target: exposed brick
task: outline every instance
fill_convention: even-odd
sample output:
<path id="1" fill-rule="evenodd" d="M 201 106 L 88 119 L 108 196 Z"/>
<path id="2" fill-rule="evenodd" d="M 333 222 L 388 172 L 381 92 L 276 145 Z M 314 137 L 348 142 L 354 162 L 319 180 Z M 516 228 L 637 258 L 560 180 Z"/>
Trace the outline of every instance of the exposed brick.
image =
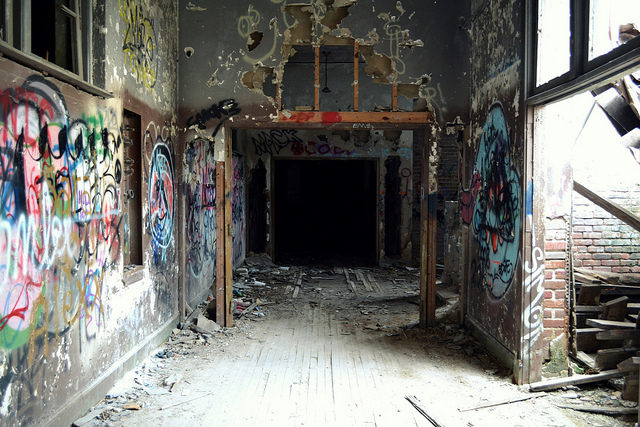
<path id="1" fill-rule="evenodd" d="M 546 260 L 565 260 L 567 255 L 566 252 L 546 252 L 545 255 Z"/>
<path id="2" fill-rule="evenodd" d="M 591 259 L 593 258 L 593 254 L 591 253 L 575 253 L 573 256 L 574 259 Z"/>
<path id="3" fill-rule="evenodd" d="M 582 239 L 584 237 L 582 232 L 576 232 L 574 231 L 571 235 L 572 239 L 576 240 L 577 239 Z"/>
<path id="4" fill-rule="evenodd" d="M 545 270 L 544 275 L 545 279 L 553 279 L 554 277 L 554 270 Z"/>
<path id="5" fill-rule="evenodd" d="M 547 269 L 553 269 L 564 268 L 566 263 L 564 260 L 550 260 L 545 263 Z"/>
<path id="6" fill-rule="evenodd" d="M 611 239 L 615 238 L 619 238 L 621 237 L 621 233 L 620 232 L 612 231 L 601 232 L 601 237 L 604 238 Z"/>
<path id="7" fill-rule="evenodd" d="M 636 273 L 640 272 L 640 266 L 635 266 L 631 268 L 632 273 L 633 272 Z"/>
<path id="8" fill-rule="evenodd" d="M 601 225 L 605 223 L 603 222 L 607 220 L 599 219 L 586 219 L 584 223 L 587 225 Z"/>
<path id="9" fill-rule="evenodd" d="M 633 254 L 629 254 L 629 258 L 632 259 L 636 260 L 640 260 L 640 253 L 631 253 Z"/>
<path id="10" fill-rule="evenodd" d="M 555 309 L 544 309 L 543 313 L 543 317 L 546 319 L 547 318 L 552 318 L 554 314 Z"/>
<path id="11" fill-rule="evenodd" d="M 564 300 L 551 300 L 545 299 L 544 303 L 544 307 L 547 308 L 564 308 L 565 305 Z"/>
<path id="12" fill-rule="evenodd" d="M 582 237 L 588 239 L 599 239 L 603 237 L 602 234 L 603 233 L 595 232 L 590 232 L 592 233 L 584 232 L 586 233 L 582 233 Z"/>
<path id="13" fill-rule="evenodd" d="M 593 259 L 600 260 L 609 260 L 612 258 L 612 254 L 606 253 L 595 253 L 591 256 L 593 256 Z"/>
<path id="14" fill-rule="evenodd" d="M 566 276 L 566 271 L 563 269 L 557 269 L 559 270 L 555 270 L 555 275 L 554 273 L 555 279 L 566 279 L 567 275 Z"/>
<path id="15" fill-rule="evenodd" d="M 612 267 L 612 272 L 619 273 L 627 273 L 632 272 L 632 268 L 630 267 Z"/>
<path id="16" fill-rule="evenodd" d="M 578 246 L 574 245 L 573 248 L 573 252 L 576 253 L 583 253 L 587 252 L 587 246 Z"/>
<path id="17" fill-rule="evenodd" d="M 594 270 L 598 271 L 611 272 L 612 267 L 609 267 L 597 266 L 593 268 Z"/>
<path id="18" fill-rule="evenodd" d="M 576 267 L 580 267 L 584 266 L 582 264 L 583 261 L 579 259 L 578 260 L 574 260 L 573 266 L 574 265 Z"/>
<path id="19" fill-rule="evenodd" d="M 586 260 L 582 260 L 582 265 L 585 266 L 591 266 L 600 265 L 598 261 L 593 260 L 589 260 L 585 259 Z"/>
<path id="20" fill-rule="evenodd" d="M 589 253 L 600 253 L 605 251 L 605 248 L 600 246 L 590 246 L 586 248 Z"/>
<path id="21" fill-rule="evenodd" d="M 631 266 L 638 265 L 638 262 L 635 260 L 631 260 L 623 259 L 621 260 L 620 261 L 620 265 L 623 266 Z"/>
<path id="22" fill-rule="evenodd" d="M 566 292 L 563 288 L 563 290 L 556 290 L 554 293 L 555 299 L 560 300 L 564 300 L 565 298 Z"/>
<path id="23" fill-rule="evenodd" d="M 564 325 L 564 320 L 562 319 L 543 319 L 543 324 L 544 328 L 562 328 Z"/>
<path id="24" fill-rule="evenodd" d="M 593 241 L 590 239 L 577 239 L 573 241 L 574 245 L 581 246 L 589 246 L 593 244 Z"/>
<path id="25" fill-rule="evenodd" d="M 630 258 L 630 254 L 626 253 L 615 253 L 611 254 L 612 259 L 616 259 L 627 260 Z"/>
<path id="26" fill-rule="evenodd" d="M 544 283 L 544 288 L 547 289 L 551 289 L 555 290 L 560 289 L 565 289 L 566 287 L 566 282 L 563 280 L 546 280 Z"/>
<path id="27" fill-rule="evenodd" d="M 545 290 L 544 292 L 544 296 L 545 300 L 551 300 L 553 297 L 553 292 L 550 290 Z M 545 305 L 546 307 L 546 302 Z"/>
<path id="28" fill-rule="evenodd" d="M 590 226 L 581 225 L 577 226 L 574 226 L 573 229 L 574 232 L 589 232 L 593 231 L 593 226 Z"/>
<path id="29" fill-rule="evenodd" d="M 553 318 L 559 319 L 563 319 L 564 320 L 566 315 L 566 311 L 564 308 L 560 309 L 561 308 L 554 308 L 556 309 L 551 309 L 553 313 Z"/>
<path id="30" fill-rule="evenodd" d="M 545 242 L 545 250 L 548 251 L 562 251 L 566 250 L 566 242 L 564 241 L 549 241 Z"/>
<path id="31" fill-rule="evenodd" d="M 610 266 L 619 266 L 620 264 L 620 260 L 602 260 L 601 263 L 601 265 Z"/>

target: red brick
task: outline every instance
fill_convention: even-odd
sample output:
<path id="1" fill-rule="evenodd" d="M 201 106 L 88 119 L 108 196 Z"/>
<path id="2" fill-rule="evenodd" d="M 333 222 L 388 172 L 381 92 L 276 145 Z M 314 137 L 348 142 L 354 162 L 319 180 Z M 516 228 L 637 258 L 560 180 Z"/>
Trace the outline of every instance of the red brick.
<path id="1" fill-rule="evenodd" d="M 553 298 L 553 292 L 550 290 L 545 290 L 544 293 L 544 298 L 550 300 Z"/>
<path id="2" fill-rule="evenodd" d="M 566 249 L 566 242 L 564 241 L 549 241 L 545 242 L 545 250 L 550 251 L 561 251 Z"/>
<path id="3" fill-rule="evenodd" d="M 597 261 L 593 260 L 589 260 L 585 259 L 586 260 L 582 260 L 582 265 L 585 266 L 592 266 L 599 265 L 601 264 Z"/>
<path id="4" fill-rule="evenodd" d="M 593 255 L 590 253 L 574 253 L 574 259 L 591 259 Z"/>
<path id="5" fill-rule="evenodd" d="M 553 279 L 554 277 L 554 270 L 545 270 L 545 279 Z"/>
<path id="6" fill-rule="evenodd" d="M 636 267 L 632 267 L 631 271 L 634 272 L 640 272 L 640 266 L 634 266 Z"/>
<path id="7" fill-rule="evenodd" d="M 612 272 L 619 273 L 627 273 L 632 272 L 632 268 L 630 267 L 613 267 L 612 270 Z"/>
<path id="8" fill-rule="evenodd" d="M 576 253 L 583 253 L 587 252 L 587 246 L 583 246 L 575 245 L 573 247 L 573 252 Z"/>
<path id="9" fill-rule="evenodd" d="M 545 318 L 552 318 L 554 313 L 554 310 L 552 309 L 544 309 L 543 316 Z"/>
<path id="10" fill-rule="evenodd" d="M 577 239 L 572 243 L 577 246 L 589 246 L 593 244 L 593 241 L 589 239 Z"/>
<path id="11" fill-rule="evenodd" d="M 601 263 L 601 265 L 610 266 L 616 266 L 620 265 L 620 260 L 602 260 Z"/>
<path id="12" fill-rule="evenodd" d="M 543 319 L 543 324 L 544 328 L 563 328 L 564 326 L 564 320 L 562 319 Z"/>
<path id="13" fill-rule="evenodd" d="M 554 293 L 554 295 L 555 299 L 560 300 L 560 299 L 564 300 L 565 298 L 566 291 L 564 290 L 556 290 Z"/>
<path id="14" fill-rule="evenodd" d="M 582 267 L 582 260 L 578 259 L 576 260 L 574 260 L 574 267 Z"/>
<path id="15" fill-rule="evenodd" d="M 544 307 L 547 308 L 564 308 L 565 304 L 564 300 L 553 300 L 545 299 L 544 303 Z"/>
<path id="16" fill-rule="evenodd" d="M 611 272 L 611 267 L 608 267 L 599 266 L 592 268 L 597 271 Z"/>
<path id="17" fill-rule="evenodd" d="M 614 259 L 628 260 L 630 258 L 630 254 L 626 253 L 612 253 L 611 256 Z"/>
<path id="18" fill-rule="evenodd" d="M 546 280 L 544 283 L 544 288 L 548 290 L 552 290 L 565 289 L 567 283 L 563 280 Z"/>
<path id="19" fill-rule="evenodd" d="M 582 233 L 582 237 L 586 239 L 599 239 L 602 237 L 602 233 L 596 232 L 589 233 L 585 232 L 586 233 Z"/>
<path id="20" fill-rule="evenodd" d="M 546 268 L 551 269 L 557 269 L 564 268 L 566 264 L 566 260 L 551 260 L 546 262 Z"/>
<path id="21" fill-rule="evenodd" d="M 582 232 L 573 232 L 571 235 L 573 239 L 583 239 L 583 237 L 584 237 Z"/>
<path id="22" fill-rule="evenodd" d="M 559 319 L 563 319 L 564 320 L 566 316 L 566 311 L 565 309 L 561 309 L 555 308 L 556 309 L 552 309 L 553 314 L 553 318 Z"/>
<path id="23" fill-rule="evenodd" d="M 559 269 L 555 271 L 555 278 L 558 279 L 566 279 L 566 271 L 563 269 Z"/>

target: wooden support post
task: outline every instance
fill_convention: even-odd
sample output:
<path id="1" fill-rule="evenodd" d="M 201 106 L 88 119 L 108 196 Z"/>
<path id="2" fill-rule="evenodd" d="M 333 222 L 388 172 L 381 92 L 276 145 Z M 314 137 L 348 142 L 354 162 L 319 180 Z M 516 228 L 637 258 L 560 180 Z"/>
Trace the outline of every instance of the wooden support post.
<path id="1" fill-rule="evenodd" d="M 277 106 L 277 110 L 280 111 L 282 110 L 282 99 L 280 89 L 280 82 L 276 83 L 276 94 Z"/>
<path id="2" fill-rule="evenodd" d="M 225 253 L 224 234 L 225 226 L 224 213 L 225 195 L 224 191 L 219 191 L 216 196 L 216 236 L 219 236 L 216 240 L 216 321 L 219 325 L 225 325 L 226 300 L 225 287 Z M 225 163 L 219 160 L 216 164 L 216 188 L 220 189 L 224 188 L 225 174 Z"/>
<path id="3" fill-rule="evenodd" d="M 232 225 L 231 221 L 232 217 L 232 205 L 231 201 L 232 187 L 232 174 L 233 170 L 232 161 L 232 132 L 229 126 L 224 126 L 224 152 L 225 158 L 224 191 L 225 195 L 224 206 L 224 227 L 225 255 L 224 269 L 225 283 L 225 326 L 229 327 L 233 326 L 232 306 L 233 264 Z"/>
<path id="4" fill-rule="evenodd" d="M 397 85 L 398 84 L 394 83 L 392 85 L 392 111 L 398 111 L 397 98 Z"/>
<path id="5" fill-rule="evenodd" d="M 435 142 L 430 133 L 425 128 L 424 135 L 424 147 L 422 159 L 421 202 L 421 260 L 420 283 L 420 323 L 422 327 L 428 327 L 435 326 L 436 288 L 436 194 L 436 183 L 432 182 L 435 178 L 435 174 L 431 176 L 435 170 L 429 162 L 432 146 Z"/>
<path id="6" fill-rule="evenodd" d="M 320 46 L 315 46 L 315 57 L 314 80 L 314 110 L 319 112 L 319 97 L 320 75 L 320 63 L 319 59 L 320 53 Z"/>
<path id="7" fill-rule="evenodd" d="M 358 83 L 359 75 L 359 45 L 356 40 L 354 43 L 354 70 L 353 93 L 353 111 L 358 111 L 359 86 L 359 81 Z"/>

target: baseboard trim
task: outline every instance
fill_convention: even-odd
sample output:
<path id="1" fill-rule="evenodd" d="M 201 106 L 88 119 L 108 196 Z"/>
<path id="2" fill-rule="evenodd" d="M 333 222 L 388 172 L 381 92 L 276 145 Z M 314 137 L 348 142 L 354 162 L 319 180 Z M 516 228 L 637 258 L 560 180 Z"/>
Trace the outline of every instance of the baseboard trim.
<path id="1" fill-rule="evenodd" d="M 123 374 L 134 368 L 137 362 L 147 357 L 153 349 L 161 344 L 170 334 L 172 330 L 178 324 L 178 316 L 176 315 L 159 328 L 159 329 L 126 353 L 111 365 L 108 369 L 74 397 L 52 416 L 38 424 L 43 425 L 52 426 L 71 425 L 74 421 L 82 416 L 86 410 L 103 398 L 108 391 Z"/>

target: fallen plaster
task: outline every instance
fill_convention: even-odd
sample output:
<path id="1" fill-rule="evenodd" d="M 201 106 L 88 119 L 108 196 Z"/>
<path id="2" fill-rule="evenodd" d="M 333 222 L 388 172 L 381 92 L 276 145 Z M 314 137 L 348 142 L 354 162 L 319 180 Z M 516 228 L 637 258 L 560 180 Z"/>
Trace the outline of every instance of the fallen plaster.
<path id="1" fill-rule="evenodd" d="M 366 63 L 364 71 L 368 75 L 372 77 L 374 82 L 390 84 L 389 77 L 392 76 L 393 81 L 397 75 L 393 61 L 389 56 L 375 52 L 374 47 L 372 46 L 360 46 L 359 50 Z"/>
<path id="2" fill-rule="evenodd" d="M 249 37 L 247 43 L 247 48 L 249 52 L 250 52 L 257 48 L 260 44 L 263 38 L 263 33 L 259 31 L 253 31 L 253 32 L 249 34 Z"/>
<path id="3" fill-rule="evenodd" d="M 260 64 L 256 64 L 253 71 L 247 71 L 242 74 L 241 80 L 243 85 L 254 92 L 259 93 L 264 95 L 263 90 L 264 83 L 268 75 L 273 75 L 274 71 L 274 67 L 267 67 Z"/>
<path id="4" fill-rule="evenodd" d="M 285 12 L 292 16 L 295 20 L 294 24 L 284 32 L 285 42 L 287 44 L 309 44 L 312 42 L 313 34 L 313 22 L 312 18 L 314 14 L 313 6 L 306 4 L 289 4 L 283 7 Z"/>

